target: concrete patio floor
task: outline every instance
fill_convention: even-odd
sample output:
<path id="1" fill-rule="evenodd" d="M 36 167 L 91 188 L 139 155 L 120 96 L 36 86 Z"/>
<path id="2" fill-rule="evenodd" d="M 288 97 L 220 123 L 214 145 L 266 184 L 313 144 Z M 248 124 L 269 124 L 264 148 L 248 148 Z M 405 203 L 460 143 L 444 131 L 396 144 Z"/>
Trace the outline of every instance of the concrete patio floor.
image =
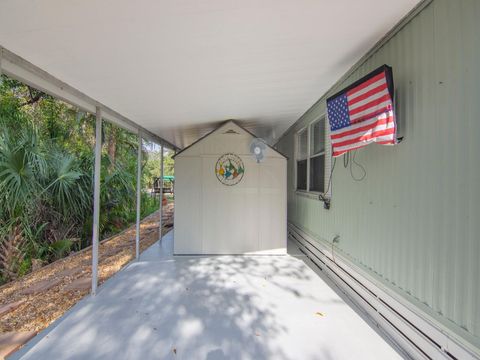
<path id="1" fill-rule="evenodd" d="M 332 289 L 330 281 L 321 273 L 308 266 L 308 261 L 293 244 L 289 244 L 289 256 L 228 256 L 206 257 L 172 257 L 173 231 L 165 236 L 161 246 L 157 243 L 144 252 L 138 262 L 133 262 L 104 284 L 94 298 L 89 296 L 73 307 L 70 311 L 9 359 L 189 359 L 276 359 L 401 359 L 401 355 L 354 310 L 348 302 Z"/>

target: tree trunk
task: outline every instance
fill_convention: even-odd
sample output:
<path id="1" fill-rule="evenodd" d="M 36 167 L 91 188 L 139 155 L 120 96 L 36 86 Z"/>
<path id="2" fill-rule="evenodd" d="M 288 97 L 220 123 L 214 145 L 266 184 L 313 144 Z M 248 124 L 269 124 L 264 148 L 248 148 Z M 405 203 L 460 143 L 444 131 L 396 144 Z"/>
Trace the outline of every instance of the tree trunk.
<path id="1" fill-rule="evenodd" d="M 111 126 L 110 129 L 110 133 L 108 139 L 108 154 L 110 161 L 109 170 L 112 171 L 114 170 L 116 161 L 117 143 L 118 128 Z"/>

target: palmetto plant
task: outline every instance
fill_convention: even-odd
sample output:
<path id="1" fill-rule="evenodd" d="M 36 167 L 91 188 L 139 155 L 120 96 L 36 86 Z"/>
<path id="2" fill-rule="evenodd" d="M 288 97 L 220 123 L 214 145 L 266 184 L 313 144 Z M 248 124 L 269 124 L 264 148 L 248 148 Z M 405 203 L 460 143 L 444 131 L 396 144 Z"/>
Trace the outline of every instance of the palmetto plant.
<path id="1" fill-rule="evenodd" d="M 3 240 L 0 246 L 0 271 L 4 279 L 8 280 L 16 278 L 18 274 L 23 261 L 25 253 L 23 249 L 25 244 L 25 239 L 23 236 L 21 228 L 18 224 L 14 224 L 5 235 L 3 233 Z"/>
<path id="2" fill-rule="evenodd" d="M 73 235 L 74 226 L 68 225 L 68 230 L 61 239 L 51 235 L 53 231 L 58 231 L 62 224 L 79 224 L 90 211 L 91 198 L 89 195 L 91 183 L 90 176 L 82 170 L 80 162 L 73 156 L 65 153 L 47 141 L 42 141 L 34 124 L 25 122 L 23 126 L 14 130 L 4 125 L 0 134 L 0 192 L 2 228 L 0 241 L 0 264 L 4 279 L 12 279 L 14 270 L 18 268 L 28 252 L 34 250 L 33 256 L 51 257 L 49 253 L 64 253 L 66 242 Z M 33 233 L 23 230 L 39 228 L 44 235 L 39 237 L 39 232 L 35 232 L 36 241 L 44 239 L 40 244 L 27 241 L 26 236 Z"/>
<path id="3" fill-rule="evenodd" d="M 17 217 L 27 203 L 31 201 L 33 195 L 37 194 L 42 189 L 39 181 L 45 174 L 45 162 L 36 142 L 36 134 L 30 128 L 18 136 L 14 136 L 8 130 L 4 130 L 0 137 L 0 191 L 3 207 L 10 217 Z"/>
<path id="4" fill-rule="evenodd" d="M 95 142 L 95 116 L 81 112 L 71 106 L 16 81 L 3 76 L 0 85 L 0 283 L 28 270 L 32 263 L 44 263 L 60 258 L 72 250 L 90 245 L 92 229 L 93 169 L 94 160 L 93 149 Z M 136 165 L 138 140 L 136 135 L 105 122 L 102 131 L 105 143 L 102 150 L 100 232 L 102 238 L 122 229 L 135 220 L 135 207 Z M 153 203 L 142 207 L 150 212 L 157 208 Z M 144 171 L 146 184 L 151 171 L 147 167 Z"/>
<path id="5" fill-rule="evenodd" d="M 33 196 L 41 190 L 40 179 L 40 173 L 44 174 L 46 164 L 38 150 L 35 131 L 31 128 L 20 134 L 14 134 L 4 127 L 0 137 L 0 200 L 2 205 L 0 235 L 0 269 L 4 280 L 14 279 L 19 270 L 25 255 L 25 247 L 26 243 L 23 232 L 23 219 L 27 210 L 34 204 Z"/>
<path id="6" fill-rule="evenodd" d="M 75 218 L 84 218 L 81 215 L 88 211 L 91 204 L 91 194 L 90 190 L 91 184 L 91 178 L 84 172 L 83 172 L 77 159 L 72 155 L 59 152 L 55 152 L 50 156 L 49 167 L 49 175 L 44 185 L 46 194 L 45 200 L 51 202 L 53 207 L 66 217 L 71 216 Z"/>

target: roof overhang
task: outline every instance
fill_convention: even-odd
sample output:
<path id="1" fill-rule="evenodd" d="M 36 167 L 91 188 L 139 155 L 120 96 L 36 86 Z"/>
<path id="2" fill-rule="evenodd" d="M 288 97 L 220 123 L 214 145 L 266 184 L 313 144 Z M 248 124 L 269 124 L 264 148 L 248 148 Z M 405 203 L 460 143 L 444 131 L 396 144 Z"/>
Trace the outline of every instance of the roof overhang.
<path id="1" fill-rule="evenodd" d="M 33 2 L 29 0 L 3 0 L 0 5 L 0 45 L 12 51 L 6 58 L 4 69 L 7 74 L 20 62 L 26 60 L 50 77 L 61 82 L 61 86 L 77 92 L 87 109 L 92 102 L 103 105 L 105 114 L 133 131 L 141 128 L 143 133 L 161 137 L 181 149 L 216 127 L 219 121 L 235 119 L 250 131 L 272 143 L 293 123 L 339 78 L 370 48 L 416 5 L 418 0 L 385 1 L 381 0 L 331 0 L 245 1 L 215 0 L 200 2 L 194 0 L 172 1 L 142 0 L 81 1 L 45 0 Z M 15 54 L 22 56 L 13 61 Z"/>

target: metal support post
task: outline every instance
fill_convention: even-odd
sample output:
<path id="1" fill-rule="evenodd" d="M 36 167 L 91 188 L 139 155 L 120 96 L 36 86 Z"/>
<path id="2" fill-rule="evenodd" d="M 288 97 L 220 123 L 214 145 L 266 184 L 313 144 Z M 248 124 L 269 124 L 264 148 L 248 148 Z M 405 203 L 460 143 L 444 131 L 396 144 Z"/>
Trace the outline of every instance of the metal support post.
<path id="1" fill-rule="evenodd" d="M 161 145 L 161 151 L 160 178 L 160 210 L 159 231 L 159 237 L 160 243 L 162 239 L 163 219 L 163 195 L 164 175 L 164 147 L 165 146 Z"/>
<path id="2" fill-rule="evenodd" d="M 91 294 L 96 295 L 98 283 L 98 262 L 99 240 L 99 229 L 100 207 L 100 187 L 101 165 L 102 134 L 102 113 L 100 107 L 96 107 L 96 119 L 95 142 L 95 153 L 94 176 L 94 202 L 92 242 L 92 283 Z"/>
<path id="3" fill-rule="evenodd" d="M 142 137 L 139 133 L 138 140 L 137 166 L 137 178 L 136 211 L 136 258 L 138 261 L 139 255 L 140 230 L 141 195 L 141 173 L 142 151 Z"/>

